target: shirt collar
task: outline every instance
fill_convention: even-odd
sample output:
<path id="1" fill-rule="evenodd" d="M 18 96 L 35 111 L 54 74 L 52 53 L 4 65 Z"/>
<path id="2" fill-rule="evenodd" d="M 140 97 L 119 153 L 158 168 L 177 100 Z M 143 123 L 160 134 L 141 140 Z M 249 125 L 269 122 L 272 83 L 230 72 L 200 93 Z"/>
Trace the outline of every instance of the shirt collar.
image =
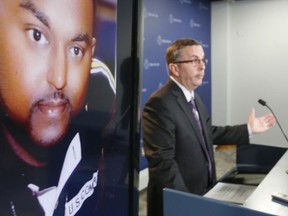
<path id="1" fill-rule="evenodd" d="M 194 98 L 194 91 L 191 91 L 191 92 L 188 90 L 179 82 L 171 76 L 170 75 L 170 79 L 177 84 L 182 91 L 188 103 L 189 101 L 190 103 L 191 98 Z"/>

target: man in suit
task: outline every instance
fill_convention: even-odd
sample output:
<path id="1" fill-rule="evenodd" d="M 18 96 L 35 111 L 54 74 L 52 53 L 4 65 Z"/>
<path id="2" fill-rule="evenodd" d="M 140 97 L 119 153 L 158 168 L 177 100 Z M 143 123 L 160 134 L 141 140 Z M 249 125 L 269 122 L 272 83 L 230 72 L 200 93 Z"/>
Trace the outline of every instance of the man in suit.
<path id="1" fill-rule="evenodd" d="M 169 81 L 157 91 L 151 95 L 144 107 L 143 118 L 143 134 L 145 155 L 147 156 L 149 171 L 149 179 L 147 195 L 148 211 L 148 216 L 159 216 L 163 215 L 163 189 L 165 187 L 201 195 L 205 193 L 216 181 L 214 157 L 213 152 L 213 144 L 249 144 L 249 136 L 253 134 L 266 131 L 274 125 L 276 118 L 271 114 L 256 118 L 254 107 L 249 115 L 248 124 L 220 127 L 212 126 L 210 118 L 204 104 L 194 90 L 201 85 L 205 72 L 205 56 L 204 51 L 201 45 L 198 41 L 188 38 L 184 38 L 176 41 L 169 46 L 166 52 L 166 59 L 169 71 L 170 77 Z"/>

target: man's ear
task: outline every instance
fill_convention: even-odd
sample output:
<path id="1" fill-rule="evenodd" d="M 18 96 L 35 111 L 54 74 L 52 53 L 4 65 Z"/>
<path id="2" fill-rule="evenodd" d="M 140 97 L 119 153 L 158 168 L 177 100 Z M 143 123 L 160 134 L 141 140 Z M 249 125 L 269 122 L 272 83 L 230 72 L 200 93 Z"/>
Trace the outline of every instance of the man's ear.
<path id="1" fill-rule="evenodd" d="M 179 75 L 179 70 L 177 64 L 170 63 L 168 66 L 170 72 L 173 77 L 178 77 Z"/>
<path id="2" fill-rule="evenodd" d="M 93 37 L 92 40 L 92 57 L 94 55 L 94 51 L 96 47 L 96 38 Z"/>

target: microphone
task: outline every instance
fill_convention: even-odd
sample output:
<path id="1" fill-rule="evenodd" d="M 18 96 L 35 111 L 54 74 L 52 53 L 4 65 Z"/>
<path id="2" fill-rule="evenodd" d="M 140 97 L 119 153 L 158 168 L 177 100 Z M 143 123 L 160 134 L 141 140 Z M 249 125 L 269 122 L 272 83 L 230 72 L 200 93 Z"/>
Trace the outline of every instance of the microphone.
<path id="1" fill-rule="evenodd" d="M 265 106 L 271 111 L 275 118 L 276 122 L 277 123 L 279 127 L 287 142 L 288 142 L 288 139 L 286 134 L 282 128 L 276 116 L 271 108 L 267 105 L 266 101 L 265 101 L 261 99 L 259 99 L 258 102 L 263 106 Z"/>
<path id="2" fill-rule="evenodd" d="M 258 101 L 262 106 L 266 106 L 266 102 L 264 100 L 260 99 Z M 272 113 L 273 113 L 273 112 L 272 111 Z"/>

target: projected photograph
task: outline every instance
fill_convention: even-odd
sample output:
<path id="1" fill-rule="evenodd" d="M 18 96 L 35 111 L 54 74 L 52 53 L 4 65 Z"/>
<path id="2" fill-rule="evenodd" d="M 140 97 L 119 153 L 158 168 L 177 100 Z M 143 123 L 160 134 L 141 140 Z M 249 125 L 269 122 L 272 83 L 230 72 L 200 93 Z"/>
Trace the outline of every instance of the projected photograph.
<path id="1" fill-rule="evenodd" d="M 0 215 L 48 216 L 53 215 L 127 215 L 129 183 L 127 179 L 130 166 L 127 162 L 128 146 L 119 153 L 115 136 L 116 91 L 117 57 L 117 0 L 45 0 L 0 0 L 0 43 L 2 49 L 0 55 L 0 182 Z"/>

